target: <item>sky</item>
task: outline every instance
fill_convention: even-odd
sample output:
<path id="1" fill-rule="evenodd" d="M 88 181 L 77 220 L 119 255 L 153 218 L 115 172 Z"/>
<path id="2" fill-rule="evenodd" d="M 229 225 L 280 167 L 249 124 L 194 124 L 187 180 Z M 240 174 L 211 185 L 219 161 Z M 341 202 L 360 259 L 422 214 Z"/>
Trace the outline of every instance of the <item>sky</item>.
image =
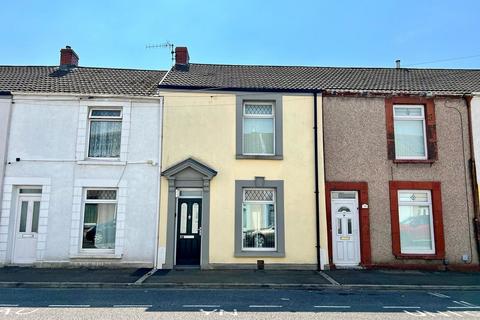
<path id="1" fill-rule="evenodd" d="M 169 0 L 85 0 L 67 1 L 1 0 L 0 39 L 0 65 L 58 65 L 60 48 L 70 45 L 80 56 L 80 66 L 113 67 L 143 69 L 168 69 L 171 65 L 170 50 L 165 48 L 146 49 L 147 44 L 161 44 L 169 41 L 175 45 L 188 47 L 192 63 L 281 65 L 380 67 L 395 67 L 395 59 L 400 59 L 402 66 L 429 68 L 480 68 L 480 1 L 476 0 L 378 0 L 374 1 L 320 0 Z"/>

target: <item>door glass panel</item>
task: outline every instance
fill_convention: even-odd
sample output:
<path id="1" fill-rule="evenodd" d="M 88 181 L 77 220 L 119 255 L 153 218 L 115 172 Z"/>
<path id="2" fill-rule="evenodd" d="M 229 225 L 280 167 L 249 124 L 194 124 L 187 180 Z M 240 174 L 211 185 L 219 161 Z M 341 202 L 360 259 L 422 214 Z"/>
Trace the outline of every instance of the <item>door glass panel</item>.
<path id="1" fill-rule="evenodd" d="M 353 219 L 349 218 L 347 220 L 347 231 L 350 236 L 353 232 L 352 231 L 352 220 Z"/>
<path id="2" fill-rule="evenodd" d="M 40 201 L 34 201 L 33 211 L 32 218 L 32 223 L 31 232 L 38 232 L 39 215 L 40 205 Z"/>
<path id="3" fill-rule="evenodd" d="M 198 203 L 194 203 L 193 205 L 192 212 L 192 231 L 190 231 L 194 234 L 198 234 L 198 227 L 199 211 L 199 207 Z"/>
<path id="4" fill-rule="evenodd" d="M 19 232 L 26 232 L 27 215 L 28 207 L 28 201 L 22 201 L 21 204 L 21 210 L 20 221 Z"/>
<path id="5" fill-rule="evenodd" d="M 337 234 L 340 235 L 342 234 L 342 218 L 337 218 Z"/>
<path id="6" fill-rule="evenodd" d="M 181 207 L 180 220 L 180 233 L 186 233 L 187 231 L 187 205 L 186 203 L 182 203 Z"/>

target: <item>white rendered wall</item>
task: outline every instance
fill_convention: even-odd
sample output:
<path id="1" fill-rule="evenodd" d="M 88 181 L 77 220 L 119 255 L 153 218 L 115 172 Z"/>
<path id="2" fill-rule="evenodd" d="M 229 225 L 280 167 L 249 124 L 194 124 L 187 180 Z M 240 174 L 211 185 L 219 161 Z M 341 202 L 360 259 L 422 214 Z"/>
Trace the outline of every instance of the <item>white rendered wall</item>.
<path id="1" fill-rule="evenodd" d="M 16 181 L 21 181 L 22 185 L 37 185 L 40 178 L 50 182 L 48 196 L 41 206 L 48 208 L 48 225 L 41 230 L 46 230 L 45 246 L 41 255 L 37 254 L 38 264 L 43 265 L 63 263 L 70 264 L 103 265 L 137 265 L 152 266 L 154 262 L 157 225 L 158 202 L 161 118 L 161 99 L 128 99 L 96 98 L 92 99 L 63 96 L 23 96 L 15 95 L 14 101 L 7 158 L 8 162 L 5 172 L 5 185 L 9 190 L 10 203 L 2 212 L 2 217 L 10 220 L 10 227 L 15 215 L 13 201 L 16 196 Z M 108 255 L 87 255 L 81 252 L 82 206 L 82 190 L 86 187 L 103 187 L 118 188 L 117 224 L 115 253 Z M 86 159 L 88 108 L 99 106 L 123 108 L 121 159 L 117 161 L 91 161 Z M 0 237 L 0 263 L 7 264 L 11 262 L 13 229 L 9 227 L 7 239 Z"/>

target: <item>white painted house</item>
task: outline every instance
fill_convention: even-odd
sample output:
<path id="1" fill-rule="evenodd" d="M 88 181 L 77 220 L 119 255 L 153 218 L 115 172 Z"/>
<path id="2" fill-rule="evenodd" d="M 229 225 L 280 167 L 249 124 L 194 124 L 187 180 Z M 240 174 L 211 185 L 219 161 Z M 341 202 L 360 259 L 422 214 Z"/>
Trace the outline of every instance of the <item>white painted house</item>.
<path id="1" fill-rule="evenodd" d="M 0 225 L 0 265 L 29 265 L 42 266 L 75 265 L 102 266 L 154 266 L 156 262 L 156 251 L 158 218 L 162 120 L 162 100 L 156 87 L 166 72 L 140 70 L 78 67 L 78 56 L 68 47 L 61 50 L 61 65 L 51 67 L 20 67 L 0 66 L 0 91 L 11 92 L 11 104 L 1 102 L 1 108 L 11 105 L 11 119 L 6 150 L 6 163 L 4 171 Z M 0 130 L 0 158 L 2 153 L 4 132 Z"/>

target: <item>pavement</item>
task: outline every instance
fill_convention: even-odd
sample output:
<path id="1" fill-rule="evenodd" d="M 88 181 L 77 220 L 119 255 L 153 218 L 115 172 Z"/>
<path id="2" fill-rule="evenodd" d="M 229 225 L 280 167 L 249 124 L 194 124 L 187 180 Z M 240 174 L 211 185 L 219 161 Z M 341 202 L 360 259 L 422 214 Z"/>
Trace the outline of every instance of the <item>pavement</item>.
<path id="1" fill-rule="evenodd" d="M 67 319 L 117 320 L 128 319 L 183 319 L 187 320 L 210 319 L 276 319 L 346 319 L 383 320 L 428 318 L 439 319 L 480 319 L 480 291 L 444 290 L 405 290 L 338 289 L 304 290 L 270 289 L 148 289 L 135 287 L 131 289 L 90 289 L 26 288 L 0 288 L 0 319 Z"/>
<path id="2" fill-rule="evenodd" d="M 195 288 L 199 289 L 212 288 L 232 288 L 236 289 L 247 288 L 306 289 L 353 289 L 357 288 L 384 289 L 427 289 L 480 290 L 480 272 L 426 271 L 368 270 L 305 271 L 285 270 L 204 270 L 192 269 L 152 270 L 147 268 L 135 269 L 117 269 L 65 268 L 58 269 L 21 267 L 5 267 L 0 269 L 0 288 L 15 287 L 46 288 L 130 288 L 134 287 L 151 288 Z"/>

